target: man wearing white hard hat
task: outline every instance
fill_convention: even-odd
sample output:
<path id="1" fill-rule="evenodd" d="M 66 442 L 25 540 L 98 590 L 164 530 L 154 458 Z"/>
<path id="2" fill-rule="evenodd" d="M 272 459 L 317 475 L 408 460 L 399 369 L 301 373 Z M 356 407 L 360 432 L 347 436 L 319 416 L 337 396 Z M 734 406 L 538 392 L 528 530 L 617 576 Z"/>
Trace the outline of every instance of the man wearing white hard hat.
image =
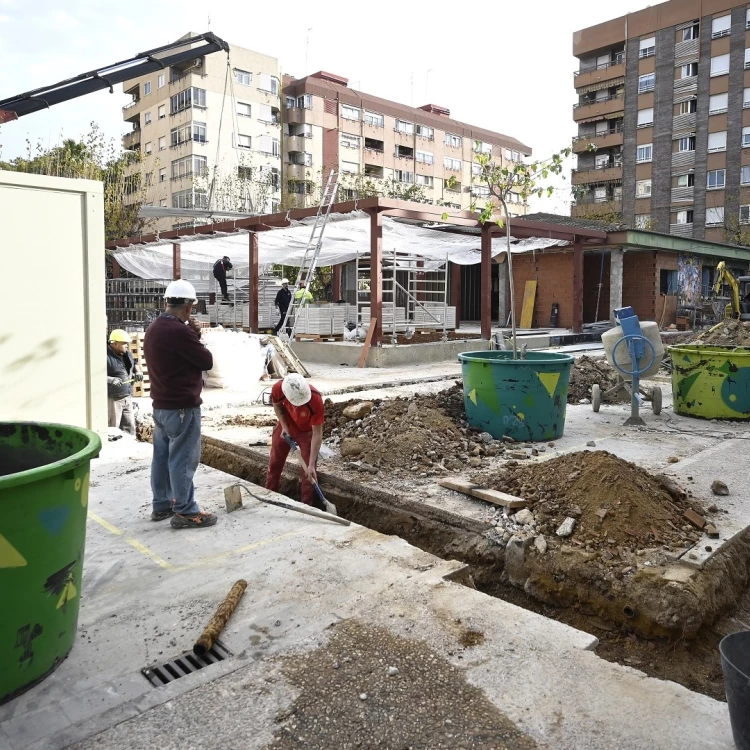
<path id="1" fill-rule="evenodd" d="M 292 294 L 288 287 L 289 282 L 287 278 L 282 278 L 281 283 L 281 288 L 277 293 L 275 300 L 275 305 L 280 314 L 280 318 L 273 330 L 274 335 L 277 335 L 283 324 L 292 298 Z M 291 336 L 291 327 L 287 325 L 287 334 Z"/>
<path id="2" fill-rule="evenodd" d="M 297 373 L 292 373 L 274 384 L 271 390 L 272 402 L 278 421 L 273 433 L 266 484 L 267 489 L 278 491 L 282 471 L 291 448 L 287 438 L 291 438 L 299 447 L 303 462 L 301 473 L 302 487 L 302 501 L 309 505 L 316 505 L 315 493 L 311 482 L 317 483 L 316 465 L 323 438 L 323 427 L 325 416 L 323 400 L 319 392 Z"/>
<path id="3" fill-rule="evenodd" d="M 200 324 L 190 315 L 197 296 L 194 287 L 187 281 L 175 280 L 168 285 L 164 294 L 165 312 L 153 321 L 145 332 L 144 351 L 150 377 L 154 424 L 151 481 L 153 500 L 152 521 L 171 519 L 171 526 L 176 529 L 213 527 L 217 520 L 215 515 L 201 511 L 195 499 L 193 478 L 201 456 L 201 406 L 202 373 L 213 368 L 213 356 L 200 341 Z"/>

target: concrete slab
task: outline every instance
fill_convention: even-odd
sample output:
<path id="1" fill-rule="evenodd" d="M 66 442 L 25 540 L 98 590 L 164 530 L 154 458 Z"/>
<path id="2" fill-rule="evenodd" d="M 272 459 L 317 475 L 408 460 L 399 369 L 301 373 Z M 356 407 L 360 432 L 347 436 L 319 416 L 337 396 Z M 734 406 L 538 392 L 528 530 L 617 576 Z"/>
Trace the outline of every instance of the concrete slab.
<path id="1" fill-rule="evenodd" d="M 558 748 L 731 748 L 726 706 L 674 684 L 650 679 L 635 670 L 605 662 L 592 653 L 596 638 L 445 579 L 462 565 L 440 560 L 403 542 L 355 525 L 347 528 L 259 504 L 228 516 L 223 513 L 223 487 L 235 479 L 204 467 L 197 474 L 198 499 L 205 508 L 222 513 L 218 525 L 210 530 L 178 532 L 149 520 L 148 446 L 124 440 L 108 444 L 92 467 L 90 513 L 78 640 L 69 658 L 47 680 L 0 709 L 0 737 L 7 748 L 61 748 L 100 732 L 105 733 L 79 747 L 265 747 L 289 714 L 298 692 L 280 665 L 285 657 L 300 658 L 326 646 L 340 621 L 385 629 L 396 638 L 428 644 L 435 658 L 452 666 L 511 722 L 542 745 Z M 221 639 L 236 656 L 162 688 L 153 688 L 138 671 L 187 650 L 233 582 L 243 576 L 249 588 Z M 189 739 L 179 743 L 173 727 L 191 725 Z M 471 647 L 461 641 L 466 629 L 482 634 Z M 202 706 L 201 722 L 189 724 Z M 367 675 L 362 674 L 362 693 L 368 690 Z"/>

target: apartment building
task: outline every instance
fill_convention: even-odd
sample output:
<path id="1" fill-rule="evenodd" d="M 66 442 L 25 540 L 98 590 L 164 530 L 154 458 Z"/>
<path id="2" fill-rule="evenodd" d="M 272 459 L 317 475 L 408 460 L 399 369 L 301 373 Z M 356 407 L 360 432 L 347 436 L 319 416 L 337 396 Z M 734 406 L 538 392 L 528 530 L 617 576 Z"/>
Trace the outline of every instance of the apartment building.
<path id="1" fill-rule="evenodd" d="M 276 211 L 281 204 L 281 147 L 280 66 L 276 58 L 231 45 L 228 66 L 226 54 L 218 53 L 193 59 L 186 64 L 126 82 L 123 90 L 133 98 L 123 109 L 123 118 L 131 127 L 123 138 L 123 148 L 140 150 L 143 159 L 132 171 L 141 173 L 145 186 L 133 192 L 133 201 L 145 200 L 146 205 L 177 209 L 208 208 L 209 187 L 214 180 L 212 208 L 227 211 Z M 162 230 L 192 224 L 193 219 L 175 216 L 153 220 L 148 226 Z"/>
<path id="2" fill-rule="evenodd" d="M 332 169 L 340 172 L 340 198 L 359 198 L 368 185 L 386 194 L 417 196 L 426 201 L 456 209 L 467 209 L 474 202 L 483 205 L 490 192 L 476 181 L 480 168 L 475 159 L 477 153 L 490 154 L 497 163 L 513 163 L 531 154 L 531 149 L 514 138 L 453 120 L 448 109 L 433 104 L 411 107 L 354 90 L 348 86 L 348 79 L 321 71 L 301 79 L 284 78 L 284 127 L 286 134 L 283 146 L 284 174 L 291 205 L 304 206 L 318 199 L 316 188 Z M 513 215 L 524 215 L 528 209 L 519 197 L 509 206 Z"/>
<path id="3" fill-rule="evenodd" d="M 575 193 L 574 217 L 621 216 L 632 227 L 720 242 L 736 241 L 750 220 L 750 4 L 727 0 L 671 0 L 575 33 L 572 47 L 580 65 L 574 76 L 577 100 L 572 113 L 579 130 L 572 147 L 578 158 L 572 177 Z"/>

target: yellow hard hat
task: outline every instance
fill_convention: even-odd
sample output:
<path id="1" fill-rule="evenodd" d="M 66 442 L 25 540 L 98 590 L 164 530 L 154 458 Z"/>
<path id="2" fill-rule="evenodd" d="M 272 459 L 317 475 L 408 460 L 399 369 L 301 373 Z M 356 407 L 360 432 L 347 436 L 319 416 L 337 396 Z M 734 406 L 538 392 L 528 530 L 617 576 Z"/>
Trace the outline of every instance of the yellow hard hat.
<path id="1" fill-rule="evenodd" d="M 115 329 L 110 333 L 109 340 L 111 342 L 118 342 L 129 343 L 130 339 L 128 335 L 124 330 L 120 329 Z"/>

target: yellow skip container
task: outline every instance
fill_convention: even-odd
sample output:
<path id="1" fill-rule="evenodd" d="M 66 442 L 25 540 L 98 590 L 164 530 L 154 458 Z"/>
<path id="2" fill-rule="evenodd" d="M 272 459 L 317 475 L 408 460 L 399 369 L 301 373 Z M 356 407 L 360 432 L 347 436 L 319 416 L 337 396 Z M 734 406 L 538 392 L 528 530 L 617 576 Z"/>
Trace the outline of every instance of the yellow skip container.
<path id="1" fill-rule="evenodd" d="M 735 348 L 706 345 L 681 345 L 668 348 L 672 362 L 672 376 L 673 406 L 675 413 L 687 416 L 710 419 L 750 420 L 750 348 L 742 347 Z"/>

